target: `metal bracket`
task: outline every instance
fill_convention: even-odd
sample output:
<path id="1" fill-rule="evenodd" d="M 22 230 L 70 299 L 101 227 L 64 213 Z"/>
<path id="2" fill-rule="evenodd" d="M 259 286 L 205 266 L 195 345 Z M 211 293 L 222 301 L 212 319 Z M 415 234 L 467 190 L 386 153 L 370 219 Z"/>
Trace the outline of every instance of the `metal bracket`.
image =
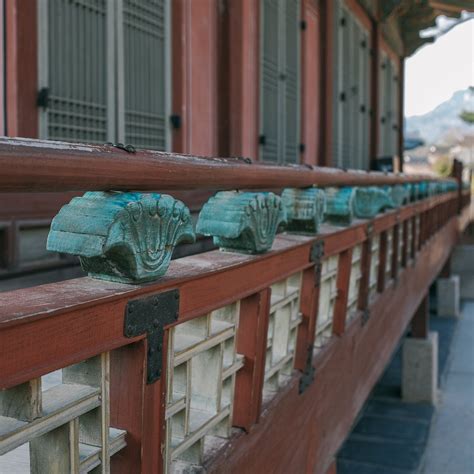
<path id="1" fill-rule="evenodd" d="M 136 153 L 136 150 L 134 146 L 132 145 L 125 145 L 122 143 L 117 143 L 115 144 L 111 142 L 107 142 L 106 145 L 112 146 L 125 151 L 128 153 Z"/>
<path id="2" fill-rule="evenodd" d="M 322 261 L 324 254 L 324 242 L 325 241 L 321 240 L 314 243 L 311 248 L 310 257 L 310 261 L 315 263 L 314 269 L 315 287 L 319 287 L 321 280 L 322 265 Z"/>
<path id="3" fill-rule="evenodd" d="M 311 248 L 310 257 L 310 261 L 316 263 L 320 263 L 324 255 L 324 241 L 322 240 L 318 240 L 318 241 L 313 243 Z"/>
<path id="4" fill-rule="evenodd" d="M 307 349 L 307 358 L 305 366 L 299 381 L 299 394 L 301 394 L 314 382 L 315 376 L 315 369 L 312 364 L 313 354 L 313 345 L 309 345 Z"/>
<path id="5" fill-rule="evenodd" d="M 125 309 L 124 326 L 124 337 L 131 338 L 146 334 L 148 350 L 147 357 L 147 383 L 151 384 L 157 381 L 161 375 L 163 356 L 163 349 L 164 327 L 177 321 L 179 312 L 179 289 L 174 289 L 169 291 L 142 298 L 129 301 Z"/>
<path id="6" fill-rule="evenodd" d="M 49 106 L 50 100 L 50 91 L 49 87 L 43 87 L 38 91 L 37 100 L 37 106 L 42 108 L 46 108 Z"/>

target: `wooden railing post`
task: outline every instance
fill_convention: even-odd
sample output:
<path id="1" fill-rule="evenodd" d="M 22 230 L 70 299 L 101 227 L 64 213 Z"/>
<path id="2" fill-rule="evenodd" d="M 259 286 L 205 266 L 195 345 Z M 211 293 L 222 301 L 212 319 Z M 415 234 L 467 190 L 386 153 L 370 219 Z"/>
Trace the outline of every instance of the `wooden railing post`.
<path id="1" fill-rule="evenodd" d="M 425 295 L 414 315 L 412 319 L 411 326 L 411 337 L 418 338 L 427 338 L 429 331 L 429 296 Z"/>
<path id="2" fill-rule="evenodd" d="M 295 368 L 302 371 L 307 368 L 307 364 L 312 355 L 312 350 L 314 342 L 317 319 L 317 312 L 319 301 L 319 286 L 320 274 L 318 279 L 317 271 L 321 272 L 320 265 L 319 268 L 311 267 L 307 269 L 303 272 L 301 296 L 301 303 L 300 308 L 303 318 L 298 330 L 295 358 Z"/>
<path id="3" fill-rule="evenodd" d="M 408 257 L 410 250 L 408 247 L 409 240 L 408 239 L 408 220 L 404 220 L 402 224 L 402 247 L 401 264 L 403 268 L 406 268 L 408 261 Z"/>
<path id="4" fill-rule="evenodd" d="M 398 277 L 398 264 L 399 246 L 399 242 L 400 238 L 399 233 L 400 224 L 397 223 L 393 228 L 392 247 L 391 275 L 392 279 L 396 281 Z"/>
<path id="5" fill-rule="evenodd" d="M 385 288 L 386 271 L 387 251 L 388 242 L 387 235 L 388 231 L 384 231 L 380 233 L 379 254 L 379 262 L 377 284 L 377 292 L 382 293 Z"/>
<path id="6" fill-rule="evenodd" d="M 369 224 L 367 228 L 367 237 L 362 246 L 361 263 L 361 276 L 358 299 L 358 310 L 363 311 L 363 322 L 367 321 L 368 315 L 369 296 L 370 286 L 370 278 L 372 254 L 373 229 L 373 225 Z"/>
<path id="7" fill-rule="evenodd" d="M 146 346 L 145 339 L 141 341 L 119 348 L 111 352 L 111 366 L 110 415 L 111 425 L 127 431 L 127 444 L 124 449 L 111 458 L 111 472 L 120 473 L 136 472 L 138 473 L 157 472 L 148 464 L 148 457 L 151 453 L 144 448 L 145 440 L 151 434 L 144 431 L 144 418 L 149 415 L 144 412 L 144 394 L 146 379 L 145 363 L 146 359 Z M 159 441 L 155 438 L 156 445 L 151 447 L 154 451 L 159 445 Z"/>
<path id="8" fill-rule="evenodd" d="M 333 333 L 338 336 L 340 336 L 344 333 L 345 327 L 347 306 L 348 300 L 349 286 L 352 264 L 352 247 L 342 252 L 339 257 L 339 261 L 337 279 L 337 295 L 335 303 L 333 319 Z"/>
<path id="9" fill-rule="evenodd" d="M 264 380 L 265 360 L 271 290 L 267 288 L 242 300 L 241 305 L 239 323 L 239 334 L 237 338 L 237 353 L 244 355 L 244 366 L 236 375 L 233 421 L 233 425 L 241 427 L 248 431 L 252 425 L 258 421 L 260 413 L 262 400 L 262 391 Z"/>

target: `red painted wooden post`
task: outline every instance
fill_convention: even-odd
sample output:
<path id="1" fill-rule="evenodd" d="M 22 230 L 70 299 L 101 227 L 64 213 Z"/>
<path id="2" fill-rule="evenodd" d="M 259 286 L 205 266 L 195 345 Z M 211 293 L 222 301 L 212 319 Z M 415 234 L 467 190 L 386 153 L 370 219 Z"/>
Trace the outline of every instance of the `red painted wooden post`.
<path id="1" fill-rule="evenodd" d="M 372 33 L 372 48 L 370 77 L 371 81 L 371 104 L 370 125 L 371 136 L 370 143 L 370 157 L 371 163 L 370 170 L 375 168 L 380 138 L 379 135 L 379 110 L 380 106 L 379 101 L 380 73 L 380 69 L 379 65 L 380 59 L 380 43 L 382 32 L 381 34 L 379 23 L 373 20 Z"/>
<path id="2" fill-rule="evenodd" d="M 268 288 L 262 291 L 242 300 L 241 305 L 237 343 L 237 352 L 245 356 L 243 368 L 236 375 L 233 421 L 233 425 L 241 427 L 248 431 L 252 425 L 258 421 L 261 407 L 265 365 L 265 360 L 270 302 L 271 290 Z"/>
<path id="3" fill-rule="evenodd" d="M 304 144 L 304 153 L 302 150 L 301 161 L 302 163 L 318 165 L 317 159 L 319 155 L 320 141 L 323 130 L 320 126 L 320 115 L 321 89 L 320 91 L 321 61 L 320 32 L 321 26 L 319 4 L 313 0 L 304 0 L 302 3 L 302 17 L 306 27 L 301 32 L 301 63 L 302 91 L 301 96 L 303 99 L 301 102 L 301 143 Z"/>
<path id="4" fill-rule="evenodd" d="M 370 277 L 372 254 L 372 241 L 373 239 L 372 232 L 369 228 L 367 231 L 367 238 L 364 242 L 362 247 L 361 264 L 361 276 L 359 288 L 358 303 L 358 309 L 362 311 L 368 311 L 369 299 L 370 281 Z"/>
<path id="5" fill-rule="evenodd" d="M 218 143 L 218 122 L 217 113 L 218 109 L 217 84 L 218 79 L 217 58 L 218 4 L 217 0 L 210 0 L 203 2 L 187 0 L 177 0 L 171 2 L 172 14 L 172 34 L 173 52 L 172 57 L 173 79 L 173 114 L 181 115 L 181 128 L 173 130 L 173 151 L 197 154 L 207 156 L 216 155 Z"/>
<path id="6" fill-rule="evenodd" d="M 344 333 L 345 327 L 349 288 L 349 283 L 351 274 L 352 260 L 352 247 L 339 255 L 339 260 L 337 278 L 337 295 L 334 308 L 333 323 L 333 333 L 340 337 Z"/>
<path id="7" fill-rule="evenodd" d="M 295 357 L 295 368 L 301 370 L 305 369 L 308 358 L 308 351 L 311 351 L 314 343 L 315 331 L 317 320 L 317 314 L 319 302 L 319 289 L 317 272 L 322 270 L 319 265 L 319 269 L 312 266 L 303 272 L 300 309 L 303 318 L 298 330 Z"/>
<path id="8" fill-rule="evenodd" d="M 428 336 L 429 328 L 429 296 L 425 295 L 419 306 L 416 311 L 412 319 L 411 326 L 411 336 L 415 338 L 425 338 Z"/>
<path id="9" fill-rule="evenodd" d="M 5 18 L 6 56 L 5 73 L 6 81 L 6 134 L 10 136 L 38 138 L 38 110 L 36 104 L 38 88 L 38 74 L 37 67 L 38 63 L 37 24 L 37 0 L 6 0 L 5 5 Z"/>
<path id="10" fill-rule="evenodd" d="M 404 269 L 407 265 L 409 252 L 408 245 L 409 241 L 408 240 L 408 219 L 403 221 L 402 226 L 403 226 L 402 231 L 402 247 L 401 264 Z"/>
<path id="11" fill-rule="evenodd" d="M 379 250 L 379 264 L 378 269 L 377 288 L 377 292 L 382 293 L 385 289 L 386 272 L 387 250 L 387 232 L 391 230 L 387 230 L 380 234 Z"/>
<path id="12" fill-rule="evenodd" d="M 259 102 L 259 72 L 260 68 L 259 43 L 259 9 L 260 3 L 252 0 L 240 0 L 226 3 L 228 23 L 227 41 L 228 45 L 228 79 L 226 99 L 228 103 L 227 109 L 228 113 L 229 156 L 237 156 L 248 157 L 256 160 L 258 156 Z"/>
<path id="13" fill-rule="evenodd" d="M 146 474 L 144 458 L 149 454 L 142 450 L 144 439 L 149 435 L 144 430 L 144 414 L 143 396 L 146 377 L 145 371 L 146 349 L 145 339 L 136 343 L 121 347 L 111 352 L 110 409 L 111 426 L 127 431 L 126 441 L 127 446 L 111 458 L 111 471 L 118 474 L 134 472 Z"/>
<path id="14" fill-rule="evenodd" d="M 400 172 L 403 172 L 404 159 L 404 106 L 405 82 L 404 78 L 405 74 L 405 58 L 401 57 L 399 60 L 399 72 L 398 76 L 399 78 L 398 83 L 399 87 L 398 92 L 398 153 L 400 161 Z"/>
<path id="15" fill-rule="evenodd" d="M 419 214 L 419 232 L 417 244 L 418 246 L 418 251 L 419 249 L 420 251 L 423 246 L 425 240 L 425 236 L 426 232 L 425 233 L 426 223 L 426 211 L 424 211 Z"/>
<path id="16" fill-rule="evenodd" d="M 401 225 L 397 223 L 393 228 L 392 244 L 392 248 L 391 271 L 391 278 L 396 281 L 398 277 L 398 265 L 399 243 L 399 227 Z"/>

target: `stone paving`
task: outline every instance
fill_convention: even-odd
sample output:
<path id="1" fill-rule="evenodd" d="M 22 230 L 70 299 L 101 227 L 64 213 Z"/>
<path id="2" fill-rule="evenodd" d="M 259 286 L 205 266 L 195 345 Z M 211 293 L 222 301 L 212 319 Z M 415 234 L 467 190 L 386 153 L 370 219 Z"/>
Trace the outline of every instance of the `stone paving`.
<path id="1" fill-rule="evenodd" d="M 425 454 L 425 462 L 422 474 L 474 474 L 474 300 L 463 303 L 462 313 L 451 348 L 451 354 L 436 416 L 434 420 Z"/>
<path id="2" fill-rule="evenodd" d="M 337 474 L 429 474 L 474 474 L 474 466 L 469 470 L 452 470 L 457 468 L 449 458 L 451 437 L 457 446 L 453 453 L 463 454 L 465 459 L 471 455 L 474 448 L 474 438 L 469 444 L 469 431 L 465 425 L 470 424 L 474 426 L 473 420 L 466 418 L 459 434 L 460 439 L 446 434 L 457 429 L 454 419 L 446 429 L 448 421 L 442 422 L 443 418 L 451 416 L 449 412 L 445 414 L 446 402 L 455 398 L 454 394 L 460 391 L 459 381 L 450 377 L 454 366 L 472 371 L 472 364 L 469 360 L 473 350 L 474 335 L 463 335 L 467 311 L 474 311 L 474 302 L 464 304 L 463 319 L 439 317 L 432 313 L 430 324 L 431 330 L 438 332 L 439 345 L 438 356 L 440 385 L 445 393 L 440 392 L 441 399 L 439 412 L 428 403 L 408 403 L 401 400 L 401 351 L 397 350 L 391 362 L 373 392 L 352 431 L 337 456 Z M 472 407 L 473 400 L 472 385 L 463 389 L 464 395 L 457 395 L 464 401 L 456 408 L 461 412 L 467 410 L 469 399 Z M 443 459 L 443 463 L 438 462 L 439 470 L 432 470 L 436 460 Z M 437 452 L 437 458 L 430 455 L 431 448 Z M 471 316 L 471 329 L 474 330 L 474 316 Z M 457 348 L 460 338 L 465 346 Z M 438 423 L 443 431 L 437 434 Z M 439 444 L 433 445 L 436 440 Z"/>

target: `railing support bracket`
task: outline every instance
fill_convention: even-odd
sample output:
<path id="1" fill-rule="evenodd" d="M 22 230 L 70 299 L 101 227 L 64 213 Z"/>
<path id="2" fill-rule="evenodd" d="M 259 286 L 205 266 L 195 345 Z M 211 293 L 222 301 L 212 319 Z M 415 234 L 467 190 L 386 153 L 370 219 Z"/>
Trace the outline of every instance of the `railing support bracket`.
<path id="1" fill-rule="evenodd" d="M 146 334 L 147 336 L 147 383 L 151 384 L 157 381 L 161 375 L 163 356 L 163 349 L 164 327 L 177 321 L 179 312 L 179 289 L 175 289 L 139 299 L 130 300 L 127 305 L 125 310 L 124 325 L 124 337 L 131 338 Z"/>
<path id="2" fill-rule="evenodd" d="M 301 394 L 314 382 L 315 378 L 315 369 L 312 364 L 313 354 L 313 346 L 314 345 L 310 344 L 307 349 L 307 358 L 306 363 L 299 382 L 299 394 Z"/>

